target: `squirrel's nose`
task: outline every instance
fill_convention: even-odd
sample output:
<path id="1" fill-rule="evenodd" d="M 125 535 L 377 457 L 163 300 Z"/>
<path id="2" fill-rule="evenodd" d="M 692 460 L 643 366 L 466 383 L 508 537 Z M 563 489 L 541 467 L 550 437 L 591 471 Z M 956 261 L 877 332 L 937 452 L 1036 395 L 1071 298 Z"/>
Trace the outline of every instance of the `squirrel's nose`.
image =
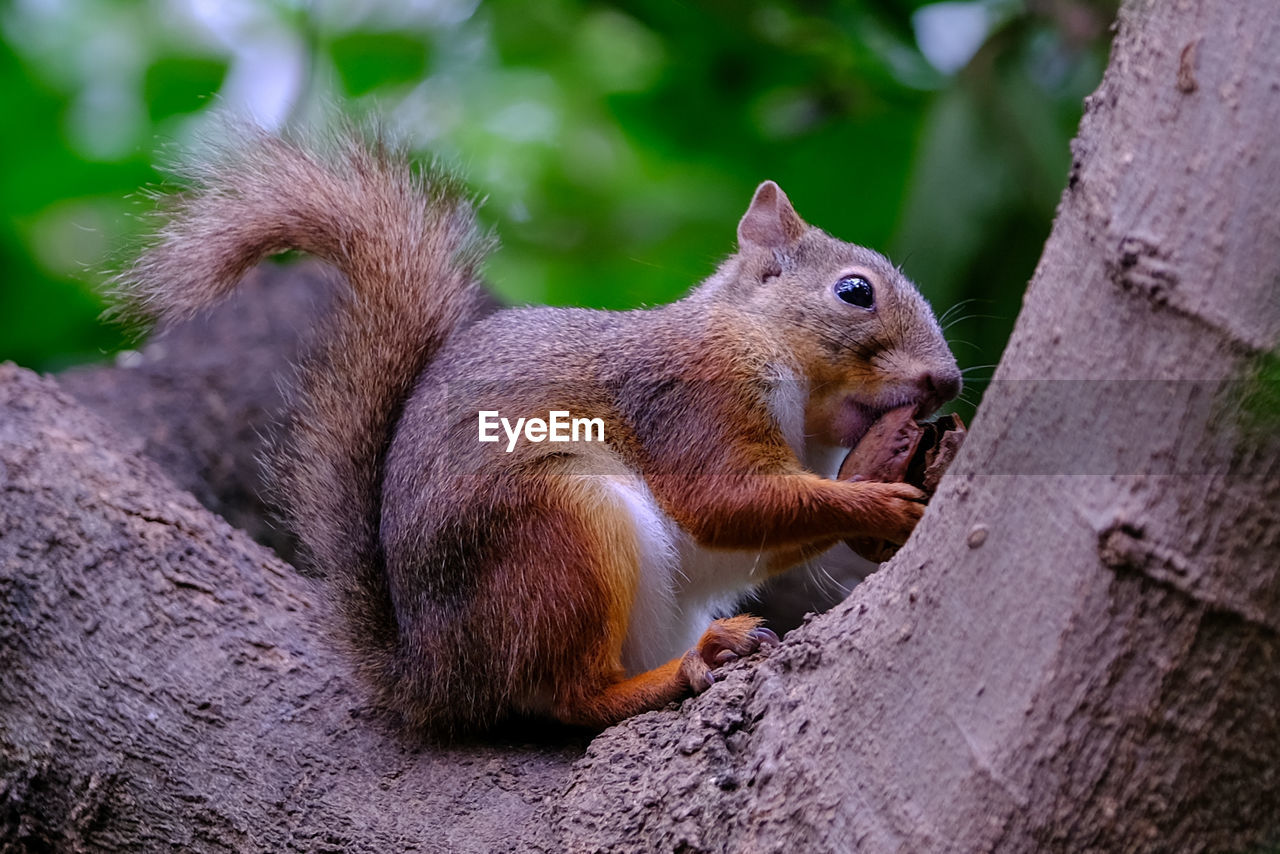
<path id="1" fill-rule="evenodd" d="M 956 397 L 960 391 L 962 382 L 959 370 L 953 367 L 947 369 L 926 371 L 918 377 L 917 384 L 927 395 L 934 408 Z"/>

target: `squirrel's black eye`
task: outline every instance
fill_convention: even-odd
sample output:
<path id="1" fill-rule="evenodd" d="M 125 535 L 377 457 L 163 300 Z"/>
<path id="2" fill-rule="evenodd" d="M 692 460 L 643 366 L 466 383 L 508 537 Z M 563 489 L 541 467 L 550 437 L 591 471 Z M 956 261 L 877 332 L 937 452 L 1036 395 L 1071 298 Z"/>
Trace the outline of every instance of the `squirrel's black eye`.
<path id="1" fill-rule="evenodd" d="M 835 294 L 844 302 L 866 309 L 872 308 L 874 304 L 874 289 L 868 280 L 860 276 L 847 276 L 838 281 L 834 288 Z"/>

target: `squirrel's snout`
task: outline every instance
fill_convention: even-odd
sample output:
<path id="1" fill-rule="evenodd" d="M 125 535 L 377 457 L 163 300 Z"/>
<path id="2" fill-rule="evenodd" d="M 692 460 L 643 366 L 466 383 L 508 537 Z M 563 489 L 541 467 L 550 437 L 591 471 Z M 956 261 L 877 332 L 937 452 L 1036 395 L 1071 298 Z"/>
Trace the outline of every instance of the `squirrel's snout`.
<path id="1" fill-rule="evenodd" d="M 917 377 L 916 384 L 924 394 L 919 410 L 922 416 L 933 412 L 947 402 L 958 396 L 962 386 L 962 380 L 958 368 L 951 366 L 941 369 L 929 369 L 924 371 Z"/>

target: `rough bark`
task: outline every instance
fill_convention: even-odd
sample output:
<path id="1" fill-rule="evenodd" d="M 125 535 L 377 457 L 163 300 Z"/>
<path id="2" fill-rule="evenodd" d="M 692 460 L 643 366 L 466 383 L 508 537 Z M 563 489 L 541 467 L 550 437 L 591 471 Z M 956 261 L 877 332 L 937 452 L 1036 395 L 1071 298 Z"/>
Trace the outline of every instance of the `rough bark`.
<path id="1" fill-rule="evenodd" d="M 311 582 L 197 503 L 99 419 L 79 407 L 52 383 L 9 365 L 0 367 L 0 478 L 5 490 L 0 515 L 0 848 L 6 851 L 256 850 L 399 851 L 505 850 L 520 835 L 531 835 L 542 798 L 558 788 L 582 741 L 580 735 L 512 732 L 492 742 L 435 749 L 413 743 L 359 705 L 361 693 L 330 645 Z"/>
<path id="2" fill-rule="evenodd" d="M 1107 78 L 1086 106 L 1067 192 L 1012 340 L 959 458 L 909 545 L 838 608 L 792 633 L 770 657 L 734 667 L 707 693 L 675 709 L 638 716 L 588 743 L 564 731 L 447 748 L 417 746 L 363 709 L 342 663 L 330 652 L 307 581 L 201 507 L 123 437 L 45 382 L 10 367 L 0 371 L 0 703 L 0 845 L 22 849 L 589 850 L 1246 850 L 1280 842 L 1280 431 L 1229 397 L 1280 341 L 1280 19 L 1269 0 L 1141 1 L 1125 6 Z"/>

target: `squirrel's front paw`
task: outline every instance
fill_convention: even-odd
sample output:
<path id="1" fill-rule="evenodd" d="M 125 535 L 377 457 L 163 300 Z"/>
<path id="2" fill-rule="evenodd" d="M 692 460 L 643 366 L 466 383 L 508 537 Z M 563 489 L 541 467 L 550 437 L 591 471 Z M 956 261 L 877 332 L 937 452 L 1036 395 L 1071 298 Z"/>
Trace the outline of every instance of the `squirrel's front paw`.
<path id="1" fill-rule="evenodd" d="M 866 515 L 867 527 L 865 535 L 883 539 L 895 545 L 905 543 L 925 511 L 926 494 L 919 489 L 906 483 L 863 482 L 859 484 L 866 495 L 869 505 Z"/>
<path id="2" fill-rule="evenodd" d="M 755 652 L 763 647 L 775 646 L 780 642 L 778 636 L 771 630 L 761 625 L 762 621 L 758 618 L 746 615 L 715 620 L 708 628 L 695 647 L 687 652 L 681 662 L 680 674 L 694 692 L 700 693 L 716 681 L 712 671 L 719 666 Z"/>

